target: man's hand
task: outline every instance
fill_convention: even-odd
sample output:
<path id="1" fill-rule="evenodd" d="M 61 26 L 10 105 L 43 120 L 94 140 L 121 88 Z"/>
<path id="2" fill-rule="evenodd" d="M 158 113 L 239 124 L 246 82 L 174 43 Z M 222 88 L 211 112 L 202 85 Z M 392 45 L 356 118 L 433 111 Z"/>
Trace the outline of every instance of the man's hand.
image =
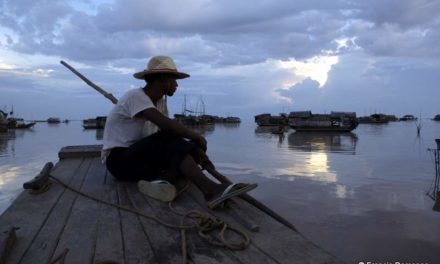
<path id="1" fill-rule="evenodd" d="M 198 148 L 198 152 L 200 160 L 200 164 L 202 167 L 203 168 L 208 168 L 215 169 L 215 168 L 214 164 L 210 161 L 208 156 L 207 156 L 205 151 L 204 151 L 200 148 Z"/>
<path id="2" fill-rule="evenodd" d="M 193 140 L 196 145 L 204 151 L 202 152 L 206 152 L 207 150 L 207 143 L 206 139 L 202 136 L 198 136 L 195 140 Z"/>

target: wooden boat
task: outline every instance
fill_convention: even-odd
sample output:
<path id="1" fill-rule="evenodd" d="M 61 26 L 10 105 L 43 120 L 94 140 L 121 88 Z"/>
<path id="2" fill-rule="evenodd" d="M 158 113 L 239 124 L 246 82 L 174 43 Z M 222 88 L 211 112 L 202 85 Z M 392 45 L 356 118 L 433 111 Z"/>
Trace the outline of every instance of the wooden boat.
<path id="1" fill-rule="evenodd" d="M 229 116 L 227 117 L 225 117 L 223 121 L 223 123 L 232 123 L 234 124 L 241 123 L 241 119 L 239 117 Z"/>
<path id="2" fill-rule="evenodd" d="M 359 123 L 378 124 L 385 124 L 389 122 L 390 121 L 386 114 L 373 114 L 369 116 L 359 117 L 358 120 Z"/>
<path id="3" fill-rule="evenodd" d="M 356 113 L 352 112 L 331 112 L 331 114 L 314 114 L 310 111 L 299 111 L 295 112 L 291 112 L 288 117 L 288 123 L 290 127 L 297 131 L 323 131 L 344 132 L 348 132 L 354 130 L 358 125 L 356 117 Z"/>
<path id="4" fill-rule="evenodd" d="M 8 128 L 7 113 L 6 113 L 1 110 L 0 111 L 0 132 L 5 132 L 9 129 Z"/>
<path id="5" fill-rule="evenodd" d="M 37 123 L 35 122 L 26 123 L 23 118 L 8 118 L 8 128 L 11 129 L 26 129 L 31 128 Z"/>
<path id="6" fill-rule="evenodd" d="M 53 117 L 47 119 L 47 123 L 56 124 L 61 122 L 59 118 Z"/>
<path id="7" fill-rule="evenodd" d="M 417 119 L 418 118 L 413 115 L 406 115 L 402 116 L 400 119 L 399 117 L 399 121 L 416 121 Z"/>
<path id="8" fill-rule="evenodd" d="M 99 116 L 98 117 L 90 119 L 83 120 L 83 128 L 86 129 L 103 129 L 105 126 L 107 116 Z"/>
<path id="9" fill-rule="evenodd" d="M 134 183 L 116 181 L 101 162 L 99 157 L 101 146 L 64 147 L 59 153 L 60 159 L 53 169 L 43 170 L 40 175 L 50 175 L 75 189 L 71 189 L 53 180 L 48 190 L 39 194 L 32 194 L 25 190 L 0 217 L 0 230 L 13 230 L 8 238 L 9 246 L 2 256 L 7 255 L 6 263 L 51 263 L 60 255 L 64 263 L 182 263 L 182 248 L 186 249 L 185 253 L 190 263 L 343 263 L 336 258 L 307 239 L 293 228 L 281 222 L 240 197 L 231 199 L 226 208 L 212 211 L 208 208 L 199 189 L 191 184 L 171 205 L 176 211 L 171 211 L 168 204 L 150 198 L 141 194 Z M 199 235 L 196 228 L 186 230 L 185 243 L 183 248 L 181 230 L 175 226 L 181 226 L 182 214 L 195 209 L 204 214 L 204 219 L 208 216 L 220 219 L 251 240 L 249 245 L 239 250 L 229 247 L 213 245 Z M 225 236 L 226 242 L 242 241 L 241 237 L 227 229 Z M 161 221 L 172 224 L 168 227 L 148 217 L 160 217 Z M 209 237 L 215 238 L 218 234 L 204 233 Z M 188 218 L 184 221 L 184 225 L 193 224 Z M 94 200 L 83 195 L 91 195 L 99 200 Z M 177 188 L 183 188 L 184 183 Z"/>
<path id="10" fill-rule="evenodd" d="M 272 115 L 268 113 L 263 113 L 265 114 L 261 114 L 254 116 L 254 119 L 258 126 L 284 126 L 288 124 L 288 118 L 286 114 L 281 114 L 278 116 L 272 116 Z"/>

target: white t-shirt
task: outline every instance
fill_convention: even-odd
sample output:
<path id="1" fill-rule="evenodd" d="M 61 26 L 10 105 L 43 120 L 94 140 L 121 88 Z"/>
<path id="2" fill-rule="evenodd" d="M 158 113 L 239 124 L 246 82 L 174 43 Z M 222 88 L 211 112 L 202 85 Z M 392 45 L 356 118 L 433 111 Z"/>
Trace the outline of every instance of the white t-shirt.
<path id="1" fill-rule="evenodd" d="M 165 115 L 168 115 L 167 111 L 166 100 L 160 99 L 157 104 L 157 108 L 151 100 L 141 88 L 128 91 L 113 108 L 107 118 L 104 131 L 103 143 L 102 160 L 105 161 L 111 149 L 115 147 L 128 147 L 139 140 L 158 131 L 158 127 L 149 121 L 139 118 L 135 118 L 135 115 L 146 109 L 155 108 Z"/>

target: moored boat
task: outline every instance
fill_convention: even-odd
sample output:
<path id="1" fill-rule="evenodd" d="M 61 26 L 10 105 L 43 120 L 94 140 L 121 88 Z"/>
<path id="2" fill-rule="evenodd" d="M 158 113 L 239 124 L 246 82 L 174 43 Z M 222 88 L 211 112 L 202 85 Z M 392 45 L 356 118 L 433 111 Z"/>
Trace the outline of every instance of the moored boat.
<path id="1" fill-rule="evenodd" d="M 53 117 L 47 119 L 47 123 L 51 123 L 54 124 L 59 123 L 61 122 L 59 118 Z"/>
<path id="2" fill-rule="evenodd" d="M 104 116 L 97 116 L 99 117 L 83 120 L 83 128 L 86 129 L 102 129 L 105 127 L 106 119 L 108 117 Z"/>
<path id="3" fill-rule="evenodd" d="M 0 132 L 6 132 L 8 129 L 8 122 L 6 118 L 7 116 L 7 114 L 1 110 L 0 111 Z"/>
<path id="4" fill-rule="evenodd" d="M 11 129 L 25 129 L 33 127 L 36 123 L 37 122 L 34 122 L 26 123 L 23 118 L 8 118 L 8 128 Z"/>
<path id="5" fill-rule="evenodd" d="M 288 124 L 288 117 L 287 115 L 283 113 L 277 116 L 272 116 L 272 115 L 268 113 L 265 113 L 261 114 L 254 116 L 254 119 L 258 126 L 284 126 Z"/>
<path id="6" fill-rule="evenodd" d="M 354 130 L 358 124 L 355 112 L 331 112 L 331 114 L 314 114 L 310 111 L 297 111 L 295 112 L 291 112 L 288 117 L 288 123 L 290 127 L 297 131 L 329 131 L 348 132 Z"/>
<path id="7" fill-rule="evenodd" d="M 402 116 L 400 119 L 399 117 L 399 121 L 416 121 L 417 119 L 418 118 L 413 115 L 406 115 Z"/>
<path id="8" fill-rule="evenodd" d="M 225 117 L 223 121 L 225 123 L 241 123 L 241 119 L 238 117 L 228 116 L 230 117 Z"/>
<path id="9" fill-rule="evenodd" d="M 380 124 L 385 124 L 389 122 L 390 121 L 387 115 L 383 114 L 373 114 L 369 116 L 359 117 L 358 120 L 359 123 Z"/>

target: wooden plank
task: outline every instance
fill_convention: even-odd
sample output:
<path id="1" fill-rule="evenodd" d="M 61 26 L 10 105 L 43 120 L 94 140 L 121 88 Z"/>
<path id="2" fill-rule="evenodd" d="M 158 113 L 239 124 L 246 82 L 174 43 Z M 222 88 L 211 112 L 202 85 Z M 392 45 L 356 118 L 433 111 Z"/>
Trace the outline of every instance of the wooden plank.
<path id="1" fill-rule="evenodd" d="M 261 232 L 252 233 L 254 244 L 263 251 L 277 258 L 282 263 L 290 263 L 294 262 L 309 263 L 343 263 L 339 260 L 337 258 L 311 242 L 300 234 L 283 225 L 248 203 L 240 199 L 235 199 L 239 207 L 240 214 L 246 215 L 252 219 L 261 226 Z M 277 243 L 272 243 L 268 241 L 277 241 Z M 282 247 L 278 246 L 280 245 L 285 245 Z"/>
<path id="2" fill-rule="evenodd" d="M 148 237 L 155 255 L 156 259 L 159 263 L 177 263 L 182 262 L 180 231 L 176 229 L 171 229 L 160 224 L 152 220 L 143 217 L 139 217 L 139 219 L 144 231 Z M 166 215 L 155 212 L 150 204 L 144 199 L 144 195 L 139 192 L 135 183 L 126 183 L 124 184 L 131 202 L 135 209 L 147 215 L 159 217 L 165 221 L 178 225 L 179 223 L 174 219 L 169 219 Z"/>
<path id="3" fill-rule="evenodd" d="M 122 264 L 124 263 L 124 249 L 121 226 L 121 218 L 119 209 L 108 205 L 102 205 L 99 216 L 96 246 L 94 259 L 95 263 L 105 263 L 111 261 Z M 101 199 L 114 204 L 119 204 L 118 195 L 116 189 L 116 185 L 113 180 L 108 179 L 112 177 L 107 170 L 106 173 L 106 183 L 104 186 L 104 193 Z"/>
<path id="4" fill-rule="evenodd" d="M 76 146 L 66 146 L 61 149 L 58 154 L 59 158 L 60 159 L 85 158 L 89 158 L 100 157 L 101 153 L 102 145 L 78 145 Z"/>
<path id="5" fill-rule="evenodd" d="M 71 213 L 72 207 L 77 196 L 77 194 L 67 189 L 58 184 L 54 183 L 53 186 L 57 186 L 64 189 L 64 192 L 49 215 L 47 220 L 35 238 L 33 242 L 22 258 L 21 263 L 48 263 L 51 259 L 57 245 L 60 236 Z M 90 160 L 84 160 L 77 168 L 73 169 L 68 167 L 63 167 L 66 169 L 73 170 L 75 174 L 70 181 L 66 181 L 66 184 L 79 189 L 90 166 Z M 63 165 L 67 160 L 59 162 Z M 54 176 L 60 179 L 62 179 L 55 175 Z"/>
<path id="6" fill-rule="evenodd" d="M 233 198 L 234 203 L 230 203 L 231 209 L 219 210 L 214 211 L 215 214 L 228 219 L 228 210 L 234 210 L 234 214 L 238 214 L 253 220 L 254 223 L 260 226 L 259 232 L 252 232 L 248 233 L 252 240 L 252 244 L 266 255 L 269 255 L 281 263 L 342 263 L 342 262 L 298 233 L 278 222 L 260 210 L 246 202 L 238 198 Z M 191 190 L 192 194 L 197 192 Z"/>
<path id="7" fill-rule="evenodd" d="M 95 201 L 76 193 L 77 197 L 74 202 L 70 215 L 66 224 L 63 229 L 54 253 L 51 259 L 54 259 L 62 253 L 65 249 L 69 250 L 65 260 L 69 263 L 93 263 L 94 252 L 95 248 L 97 230 L 97 226 L 101 204 Z M 81 192 L 100 198 L 103 190 L 103 185 L 105 176 L 105 172 L 99 158 L 92 159 L 85 159 L 91 162 L 89 169 L 86 174 L 84 181 L 80 188 Z"/>
<path id="8" fill-rule="evenodd" d="M 18 198 L 14 202 L 3 214 L 0 218 L 0 229 L 2 229 L 6 226 L 14 226 L 19 228 L 16 232 L 17 240 L 11 254 L 7 260 L 11 263 L 18 263 L 46 221 L 48 216 L 54 208 L 60 196 L 64 193 L 65 189 L 56 184 L 52 184 L 51 188 L 47 192 L 37 195 L 31 194 L 27 191 L 22 192 Z M 79 166 L 82 162 L 82 159 L 73 159 L 65 162 L 56 164 L 51 174 L 67 182 L 71 180 L 76 173 Z"/>
<path id="9" fill-rule="evenodd" d="M 144 232 L 143 228 L 138 218 L 135 214 L 121 210 L 120 212 L 121 216 L 122 230 L 124 245 L 125 259 L 125 263 L 129 264 L 134 263 L 159 263 L 155 257 L 152 249 L 151 244 L 148 238 Z M 118 182 L 117 187 L 119 201 L 122 206 L 132 207 L 130 200 L 124 186 L 124 183 Z"/>
<path id="10" fill-rule="evenodd" d="M 243 232 L 247 235 L 252 238 L 252 232 L 242 225 L 243 220 L 238 221 L 235 214 L 232 216 L 228 214 L 221 213 L 221 211 L 216 211 L 210 210 L 207 206 L 202 193 L 198 188 L 191 184 L 186 192 L 180 195 L 176 202 L 176 206 L 187 208 L 183 210 L 195 209 L 196 210 L 204 211 L 221 219 L 231 226 Z M 256 247 L 251 243 L 246 249 L 242 250 L 221 249 L 231 258 L 236 260 L 236 262 L 247 263 L 280 263 L 270 255 Z M 226 237 L 232 241 L 239 242 L 244 238 L 230 232 L 229 231 Z M 192 208 L 185 207 L 189 204 L 198 204 L 191 207 Z M 247 216 L 241 217 L 250 223 Z"/>
<path id="11" fill-rule="evenodd" d="M 187 230 L 187 249 L 189 256 L 189 260 L 195 263 L 273 263 L 277 263 L 272 259 L 251 246 L 247 251 L 239 251 L 243 254 L 235 254 L 231 252 L 231 250 L 221 247 L 213 246 L 199 236 L 197 234 L 195 230 Z M 128 192 L 135 198 L 140 199 L 140 197 L 147 201 L 154 210 L 154 212 L 146 206 L 142 206 L 142 200 L 137 208 L 137 209 L 151 215 L 152 214 L 158 215 L 162 219 L 169 223 L 173 223 L 180 225 L 181 216 L 171 211 L 167 203 L 161 202 L 143 195 L 137 191 L 136 185 L 128 185 Z M 205 209 L 202 207 L 186 193 L 182 193 L 173 204 L 180 212 L 187 212 L 191 210 L 196 210 L 207 213 Z M 154 227 L 154 230 L 160 233 L 164 233 L 168 236 L 179 242 L 181 239 L 178 230 L 174 230 L 160 226 L 158 227 Z M 156 237 L 155 234 L 148 235 L 152 241 L 152 237 Z M 153 248 L 156 243 L 152 242 Z M 172 231 L 171 235 L 168 233 Z"/>

